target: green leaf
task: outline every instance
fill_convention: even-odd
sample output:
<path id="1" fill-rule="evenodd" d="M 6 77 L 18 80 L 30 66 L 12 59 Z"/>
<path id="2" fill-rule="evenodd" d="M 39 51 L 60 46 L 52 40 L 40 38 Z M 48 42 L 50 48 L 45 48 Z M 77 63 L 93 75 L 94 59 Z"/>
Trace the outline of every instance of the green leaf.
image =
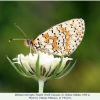
<path id="1" fill-rule="evenodd" d="M 66 71 L 70 65 L 71 64 L 71 60 L 66 67 L 56 76 L 56 78 L 62 76 Z"/>
<path id="2" fill-rule="evenodd" d="M 57 74 L 62 64 L 63 59 L 63 55 L 61 58 L 61 60 L 58 65 L 55 71 L 54 70 L 54 74 L 49 78 L 55 78 L 55 77 Z"/>
<path id="3" fill-rule="evenodd" d="M 68 75 L 75 65 L 77 61 L 76 59 L 75 61 L 68 71 L 64 74 L 62 76 L 55 78 L 58 79 L 59 79 L 67 75 Z"/>
<path id="4" fill-rule="evenodd" d="M 22 66 L 18 64 L 17 64 L 20 71 L 22 73 L 26 75 L 24 71 L 22 70 Z"/>
<path id="5" fill-rule="evenodd" d="M 23 76 L 27 77 L 25 74 L 21 73 L 17 67 L 15 65 L 8 57 L 9 56 L 6 56 L 8 60 L 10 63 L 19 74 Z"/>
<path id="6" fill-rule="evenodd" d="M 38 52 L 38 56 L 36 64 L 36 76 L 39 77 L 40 77 L 40 73 L 39 66 L 39 62 L 40 56 L 39 58 L 39 54 Z"/>
<path id="7" fill-rule="evenodd" d="M 21 61 L 20 59 L 21 65 L 19 67 L 22 73 L 28 76 L 28 77 L 33 76 L 35 75 L 33 75 L 28 71 L 27 71 Z"/>

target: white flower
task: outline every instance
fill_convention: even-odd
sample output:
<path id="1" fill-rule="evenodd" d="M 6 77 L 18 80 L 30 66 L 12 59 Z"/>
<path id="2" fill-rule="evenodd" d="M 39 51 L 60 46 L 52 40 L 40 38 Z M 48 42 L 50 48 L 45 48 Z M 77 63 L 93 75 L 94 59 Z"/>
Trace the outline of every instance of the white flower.
<path id="1" fill-rule="evenodd" d="M 59 79 L 57 78 L 61 78 L 67 75 L 71 70 L 74 66 L 76 62 L 68 69 L 68 68 L 70 64 L 69 62 L 67 66 L 66 64 L 67 62 L 73 60 L 72 58 L 64 57 L 54 57 L 53 55 L 49 55 L 48 53 L 39 52 L 35 54 L 29 53 L 29 54 L 25 56 L 22 54 L 18 54 L 18 56 L 11 61 L 7 56 L 7 58 L 16 70 L 22 75 L 28 77 L 33 78 L 39 81 L 39 83 L 40 85 L 42 81 L 42 83 L 45 82 L 47 80 L 54 78 Z M 18 67 L 14 65 L 17 64 L 18 66 Z M 39 90 L 40 92 L 41 92 L 41 90 Z M 42 89 L 42 93 L 43 91 Z"/>

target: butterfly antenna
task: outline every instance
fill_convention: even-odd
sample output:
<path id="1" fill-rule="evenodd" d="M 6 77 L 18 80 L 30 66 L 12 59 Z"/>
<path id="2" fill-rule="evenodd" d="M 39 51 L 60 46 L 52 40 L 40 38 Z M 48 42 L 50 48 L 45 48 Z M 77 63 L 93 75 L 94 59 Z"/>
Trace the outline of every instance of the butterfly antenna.
<path id="1" fill-rule="evenodd" d="M 24 35 L 26 39 L 22 38 L 16 39 L 10 39 L 7 41 L 12 42 L 14 40 L 26 40 L 27 38 L 26 34 L 25 34 L 23 30 L 22 32 L 22 30 L 15 22 L 14 24 Z"/>
<path id="2" fill-rule="evenodd" d="M 8 42 L 12 42 L 14 40 L 25 40 L 27 39 L 20 38 L 18 39 L 9 39 Z"/>
<path id="3" fill-rule="evenodd" d="M 23 33 L 26 38 L 27 38 L 26 34 L 25 34 L 23 30 L 22 32 L 22 29 L 15 23 L 13 24 Z"/>

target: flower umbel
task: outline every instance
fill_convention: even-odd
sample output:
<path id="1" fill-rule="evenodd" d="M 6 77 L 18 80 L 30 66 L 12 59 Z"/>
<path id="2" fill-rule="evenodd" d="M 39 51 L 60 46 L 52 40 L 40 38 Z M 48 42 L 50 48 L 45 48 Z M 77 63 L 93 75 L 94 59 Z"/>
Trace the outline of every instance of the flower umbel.
<path id="1" fill-rule="evenodd" d="M 73 65 L 69 68 L 70 63 L 72 62 L 70 61 L 74 59 L 70 58 L 61 56 L 63 57 L 54 57 L 53 55 L 49 55 L 48 53 L 39 52 L 35 54 L 29 53 L 28 55 L 24 56 L 23 54 L 19 54 L 16 58 L 14 58 L 12 62 L 7 56 L 7 58 L 11 64 L 17 71 L 18 72 L 22 75 L 27 77 L 36 79 L 39 83 L 39 94 L 41 91 L 41 93 L 43 92 L 44 82 L 50 79 L 54 79 L 53 78 L 57 79 L 61 78 L 65 76 L 71 71 L 74 66 L 76 62 L 76 60 Z M 15 66 L 16 63 L 19 66 Z M 70 62 L 68 62 L 69 60 Z"/>

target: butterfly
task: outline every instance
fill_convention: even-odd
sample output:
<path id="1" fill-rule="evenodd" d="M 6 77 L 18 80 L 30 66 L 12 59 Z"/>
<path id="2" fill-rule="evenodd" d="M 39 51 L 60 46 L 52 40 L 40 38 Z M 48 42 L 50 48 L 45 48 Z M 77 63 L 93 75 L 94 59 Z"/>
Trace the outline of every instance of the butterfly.
<path id="1" fill-rule="evenodd" d="M 74 18 L 76 19 L 72 19 L 58 24 L 48 29 L 39 35 L 34 39 L 32 40 L 26 39 L 24 40 L 24 44 L 29 47 L 35 52 L 39 51 L 55 55 L 60 56 L 68 56 L 72 54 L 74 52 L 81 42 L 83 38 L 85 30 L 85 23 L 83 19 L 79 18 Z M 15 39 L 10 39 L 10 41 L 14 40 Z M 18 25 L 17 27 L 19 28 Z"/>

